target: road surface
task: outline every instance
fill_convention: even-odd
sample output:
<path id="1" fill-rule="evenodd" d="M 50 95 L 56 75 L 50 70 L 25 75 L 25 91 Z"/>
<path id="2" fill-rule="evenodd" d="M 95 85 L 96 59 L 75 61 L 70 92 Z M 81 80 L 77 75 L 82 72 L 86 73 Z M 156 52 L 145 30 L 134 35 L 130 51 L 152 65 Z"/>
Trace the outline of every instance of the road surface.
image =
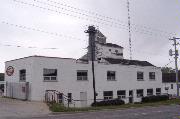
<path id="1" fill-rule="evenodd" d="M 51 114 L 44 116 L 34 117 L 30 117 L 24 118 L 23 116 L 23 119 L 180 119 L 180 105 L 171 105 L 167 106 L 153 107 L 133 108 L 127 109 L 111 110 L 107 110 L 90 112 L 75 113 L 69 114 L 65 113 L 55 114 Z M 10 119 L 16 119 L 14 118 L 7 118 Z M 20 119 L 19 117 L 18 119 Z"/>

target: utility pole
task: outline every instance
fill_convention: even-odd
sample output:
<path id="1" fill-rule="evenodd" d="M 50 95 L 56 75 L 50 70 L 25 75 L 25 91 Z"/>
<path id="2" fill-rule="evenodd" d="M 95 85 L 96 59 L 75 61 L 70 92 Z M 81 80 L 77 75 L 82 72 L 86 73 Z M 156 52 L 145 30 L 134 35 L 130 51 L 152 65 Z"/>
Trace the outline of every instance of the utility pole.
<path id="1" fill-rule="evenodd" d="M 179 85 L 178 72 L 177 59 L 179 54 L 178 53 L 177 46 L 178 44 L 176 40 L 179 39 L 180 39 L 180 38 L 172 37 L 174 38 L 170 39 L 170 40 L 174 41 L 173 47 L 174 45 L 174 54 L 173 53 L 173 52 L 170 48 L 169 53 L 169 55 L 172 56 L 174 55 L 175 56 L 174 59 L 175 57 L 175 65 L 176 77 L 177 91 L 177 96 L 179 99 Z"/>
<path id="2" fill-rule="evenodd" d="M 84 32 L 89 34 L 89 40 L 88 53 L 88 57 L 89 59 L 92 63 L 92 68 L 93 82 L 93 87 L 94 99 L 94 103 L 96 103 L 96 94 L 97 96 L 96 92 L 95 79 L 94 65 L 95 57 L 95 36 L 97 32 L 97 31 L 94 26 L 90 26 L 87 28 L 89 29 Z"/>

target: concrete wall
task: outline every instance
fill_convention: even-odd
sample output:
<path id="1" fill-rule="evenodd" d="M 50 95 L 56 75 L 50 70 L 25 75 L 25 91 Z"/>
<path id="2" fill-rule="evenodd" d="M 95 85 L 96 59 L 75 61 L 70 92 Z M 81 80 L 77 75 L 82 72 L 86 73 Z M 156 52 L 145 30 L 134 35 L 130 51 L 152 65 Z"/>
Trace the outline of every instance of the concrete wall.
<path id="1" fill-rule="evenodd" d="M 96 48 L 97 52 L 97 55 L 96 53 L 97 58 L 102 58 L 100 57 L 107 58 L 114 58 L 123 59 L 123 55 L 121 56 L 116 54 L 115 50 L 118 50 L 118 53 L 123 53 L 123 48 L 110 47 L 99 44 L 96 44 L 97 50 Z M 111 49 L 111 51 L 108 50 Z"/>
<path id="2" fill-rule="evenodd" d="M 13 76 L 9 76 L 5 75 L 5 80 L 9 82 L 19 82 L 19 70 L 23 69 L 27 69 L 27 76 L 26 80 L 30 85 L 30 91 L 29 100 L 44 101 L 45 90 L 56 90 L 61 92 L 67 95 L 67 93 L 72 93 L 73 100 L 80 100 L 80 92 L 87 92 L 87 105 L 90 105 L 93 101 L 93 87 L 91 67 L 91 62 L 88 64 L 81 63 L 77 63 L 76 60 L 72 59 L 49 58 L 45 57 L 30 57 L 24 59 L 12 61 L 10 62 L 6 62 L 6 68 L 9 66 L 13 66 L 15 69 Z M 144 96 L 148 95 L 147 94 L 147 89 L 153 88 L 153 93 L 156 94 L 156 88 L 162 88 L 162 76 L 160 68 L 152 67 L 129 66 L 121 65 L 115 65 L 99 63 L 99 65 L 96 61 L 95 66 L 96 89 L 98 94 L 97 99 L 103 99 L 103 91 L 113 91 L 113 98 L 117 98 L 117 90 L 126 90 L 126 97 L 125 102 L 128 103 L 129 101 L 128 96 L 129 98 L 129 90 L 133 90 L 134 94 L 134 103 L 142 100 L 136 97 L 136 89 L 144 89 Z M 58 70 L 57 77 L 57 81 L 53 82 L 45 82 L 43 79 L 43 68 L 56 69 Z M 88 81 L 77 81 L 77 70 L 88 70 Z M 116 71 L 116 81 L 107 81 L 107 71 Z M 144 71 L 144 81 L 137 81 L 137 71 Z M 156 77 L 155 81 L 149 80 L 149 72 L 156 72 Z M 75 105 L 79 107 L 81 106 L 81 101 L 77 101 Z"/>

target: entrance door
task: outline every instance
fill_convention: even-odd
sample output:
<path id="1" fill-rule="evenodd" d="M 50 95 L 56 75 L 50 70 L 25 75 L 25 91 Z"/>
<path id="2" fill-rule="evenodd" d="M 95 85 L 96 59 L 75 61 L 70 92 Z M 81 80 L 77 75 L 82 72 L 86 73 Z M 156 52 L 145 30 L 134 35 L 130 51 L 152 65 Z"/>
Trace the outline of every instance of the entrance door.
<path id="1" fill-rule="evenodd" d="M 133 103 L 133 90 L 130 90 L 129 93 L 129 103 Z"/>
<path id="2" fill-rule="evenodd" d="M 80 97 L 81 103 L 81 107 L 86 107 L 87 105 L 87 92 L 80 92 Z"/>

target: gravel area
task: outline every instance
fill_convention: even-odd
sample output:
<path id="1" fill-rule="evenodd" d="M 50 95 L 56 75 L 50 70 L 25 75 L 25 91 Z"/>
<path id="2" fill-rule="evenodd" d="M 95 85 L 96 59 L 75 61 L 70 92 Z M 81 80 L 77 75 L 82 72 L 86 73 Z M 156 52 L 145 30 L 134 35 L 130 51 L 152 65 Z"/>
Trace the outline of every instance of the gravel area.
<path id="1" fill-rule="evenodd" d="M 0 97 L 0 119 L 11 117 L 21 117 L 36 116 L 40 116 L 49 114 L 50 112 L 47 105 L 45 103 L 41 102 L 37 102 L 23 101 L 14 99 L 4 98 Z"/>

